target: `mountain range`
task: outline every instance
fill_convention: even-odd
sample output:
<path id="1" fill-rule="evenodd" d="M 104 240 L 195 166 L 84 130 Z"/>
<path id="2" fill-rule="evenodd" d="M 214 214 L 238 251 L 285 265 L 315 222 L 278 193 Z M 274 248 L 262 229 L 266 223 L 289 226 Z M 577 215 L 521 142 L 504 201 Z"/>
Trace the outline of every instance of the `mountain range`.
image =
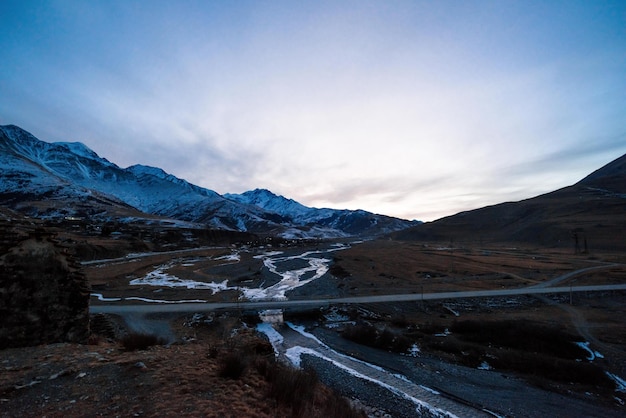
<path id="1" fill-rule="evenodd" d="M 500 243 L 516 244 L 521 243 L 545 247 L 569 247 L 578 253 L 600 249 L 626 251 L 626 155 L 623 155 L 587 176 L 573 185 L 539 196 L 517 202 L 508 202 L 460 213 L 393 233 L 392 237 L 402 240 L 437 241 L 450 243 L 454 246 L 469 243 L 481 244 Z"/>
<path id="2" fill-rule="evenodd" d="M 193 184 L 167 173 L 160 168 L 138 165 L 122 168 L 98 155 L 80 142 L 43 142 L 16 125 L 0 126 L 0 205 L 31 217 L 48 218 L 78 217 L 101 221 L 131 221 L 158 222 L 166 219 L 190 226 L 240 231 L 294 238 L 333 238 L 353 236 L 373 236 L 397 231 L 415 225 L 417 221 L 409 221 L 359 210 L 344 210 L 311 208 L 263 189 L 258 189 L 239 194 L 220 194 Z"/>

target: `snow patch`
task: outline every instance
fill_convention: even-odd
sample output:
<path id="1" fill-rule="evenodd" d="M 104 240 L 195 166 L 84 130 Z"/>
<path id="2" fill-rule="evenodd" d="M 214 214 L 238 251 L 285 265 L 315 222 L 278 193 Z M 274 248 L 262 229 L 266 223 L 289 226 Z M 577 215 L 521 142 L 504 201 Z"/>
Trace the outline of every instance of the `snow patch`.
<path id="1" fill-rule="evenodd" d="M 116 301 L 120 301 L 123 299 L 119 298 L 107 298 L 102 295 L 103 294 L 95 293 L 91 293 L 91 296 L 94 297 L 98 298 L 98 300 L 102 301 L 111 302 Z"/>
<path id="2" fill-rule="evenodd" d="M 590 342 L 575 342 L 576 345 L 585 350 L 589 353 L 589 355 L 586 359 L 586 360 L 591 361 L 595 360 L 595 358 L 604 358 L 604 356 L 600 353 L 591 349 L 590 346 Z"/>
<path id="3" fill-rule="evenodd" d="M 239 253 L 233 253 L 231 254 L 215 258 L 215 260 L 223 260 L 233 262 L 239 262 L 241 258 Z"/>
<path id="4" fill-rule="evenodd" d="M 409 356 L 414 357 L 418 357 L 420 352 L 420 349 L 416 343 L 414 343 L 408 350 L 408 352 Z"/>
<path id="5" fill-rule="evenodd" d="M 445 328 L 444 332 L 442 333 L 435 334 L 434 336 L 439 337 L 446 337 L 451 334 L 451 333 L 448 328 Z"/>
<path id="6" fill-rule="evenodd" d="M 308 338 L 313 340 L 320 345 L 324 347 L 329 348 L 327 345 L 320 340 L 314 335 L 310 333 L 306 332 L 304 326 L 300 325 L 296 325 L 290 322 L 286 322 L 287 326 L 293 330 Z"/>
<path id="7" fill-rule="evenodd" d="M 279 347 L 283 344 L 284 340 L 283 336 L 278 332 L 274 328 L 271 323 L 260 323 L 256 325 L 256 330 L 266 335 L 270 342 L 274 350 L 275 356 L 278 357 L 279 353 Z"/>
<path id="8" fill-rule="evenodd" d="M 229 287 L 227 284 L 228 280 L 227 279 L 219 283 L 213 282 L 201 282 L 190 280 L 181 279 L 176 276 L 164 272 L 174 266 L 173 262 L 159 267 L 142 278 L 134 279 L 130 281 L 130 285 L 137 285 L 160 286 L 175 288 L 181 287 L 189 289 L 211 290 L 213 295 L 214 294 L 220 291 L 231 290 L 237 290 L 237 287 Z"/>
<path id="9" fill-rule="evenodd" d="M 240 288 L 245 298 L 252 299 L 263 299 L 286 300 L 286 292 L 307 284 L 323 276 L 328 271 L 330 260 L 325 258 L 313 257 L 312 254 L 320 254 L 320 252 L 309 251 L 295 256 L 275 257 L 276 252 L 267 253 L 257 257 L 263 260 L 264 265 L 270 272 L 282 277 L 280 281 L 273 285 L 266 288 Z M 295 260 L 296 259 L 301 259 L 308 262 L 308 266 L 300 269 L 294 270 L 279 271 L 279 265 Z M 335 251 L 339 249 L 332 249 L 328 251 Z M 302 278 L 308 275 L 307 279 Z"/>
<path id="10" fill-rule="evenodd" d="M 262 259 L 271 257 L 283 254 L 283 251 L 273 251 L 269 252 L 266 252 L 262 254 L 254 256 L 252 257 L 255 259 Z"/>
<path id="11" fill-rule="evenodd" d="M 623 379 L 616 375 L 609 372 L 605 372 L 609 378 L 610 377 L 613 381 L 614 380 L 616 385 L 616 389 L 615 390 L 619 392 L 626 392 L 626 380 Z"/>
<path id="12" fill-rule="evenodd" d="M 490 370 L 493 368 L 485 361 L 483 361 L 477 368 L 477 369 L 482 370 Z"/>
<path id="13" fill-rule="evenodd" d="M 338 368 L 345 371 L 354 377 L 369 381 L 386 389 L 398 396 L 402 397 L 414 403 L 417 407 L 416 412 L 420 413 L 425 410 L 435 417 L 444 417 L 455 418 L 455 415 L 435 407 L 406 393 L 399 389 L 386 383 L 363 374 L 341 363 L 327 357 L 313 349 L 297 346 L 287 349 L 286 356 L 296 367 L 300 367 L 301 363 L 301 355 L 306 354 L 315 356 L 331 363 Z"/>
<path id="14" fill-rule="evenodd" d="M 175 301 L 167 300 L 163 300 L 151 299 L 140 297 L 126 297 L 128 298 L 124 298 L 124 300 L 136 300 L 151 303 L 173 304 L 194 303 L 205 303 L 208 301 L 206 300 L 199 299 L 187 300 L 173 300 Z"/>

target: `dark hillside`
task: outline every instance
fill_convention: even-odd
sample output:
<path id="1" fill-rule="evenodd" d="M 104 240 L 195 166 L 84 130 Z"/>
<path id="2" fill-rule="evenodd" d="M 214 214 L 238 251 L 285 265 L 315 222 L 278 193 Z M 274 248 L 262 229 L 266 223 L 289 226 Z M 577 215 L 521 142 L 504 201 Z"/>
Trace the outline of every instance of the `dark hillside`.
<path id="1" fill-rule="evenodd" d="M 587 242 L 587 249 L 620 250 L 626 249 L 626 154 L 601 168 L 574 185 L 546 194 L 518 202 L 508 202 L 461 213 L 395 233 L 392 237 L 399 240 L 416 240 L 482 244 L 503 243 L 521 243 L 546 247 L 570 247 L 583 253 Z"/>

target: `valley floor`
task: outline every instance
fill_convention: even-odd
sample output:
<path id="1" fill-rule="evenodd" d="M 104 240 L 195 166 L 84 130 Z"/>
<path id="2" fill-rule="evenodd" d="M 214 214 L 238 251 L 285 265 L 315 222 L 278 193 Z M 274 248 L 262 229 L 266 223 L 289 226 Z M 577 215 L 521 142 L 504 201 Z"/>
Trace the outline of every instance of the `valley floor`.
<path id="1" fill-rule="evenodd" d="M 624 416 L 624 387 L 613 392 L 581 383 L 553 382 L 545 378 L 471 363 L 477 359 L 495 355 L 490 346 L 472 345 L 448 330 L 461 321 L 518 321 L 559 328 L 583 338 L 594 353 L 603 354 L 592 361 L 618 378 L 626 375 L 625 333 L 626 297 L 622 291 L 573 294 L 392 303 L 338 307 L 323 314 L 342 318 L 339 322 L 315 312 L 313 320 L 295 315 L 291 322 L 308 327 L 324 344 L 286 328 L 276 328 L 283 340 L 279 354 L 290 362 L 298 352 L 300 363 L 314 367 L 321 381 L 376 411 L 399 417 L 412 416 L 419 405 L 396 386 L 391 390 L 381 377 L 365 379 L 348 366 L 329 363 L 329 356 L 350 356 L 349 362 L 360 360 L 388 370 L 389 379 L 404 379 L 432 395 L 445 411 L 448 401 L 465 412 L 457 416 L 479 416 L 490 410 L 498 416 L 526 417 L 543 416 Z M 93 289 L 92 304 L 113 306 L 141 303 L 158 306 L 183 300 L 236 302 L 242 294 L 248 299 L 281 298 L 298 299 L 368 295 L 519 288 L 546 285 L 557 279 L 560 286 L 626 283 L 625 259 L 619 255 L 585 256 L 515 248 L 469 249 L 379 241 L 372 241 L 357 245 L 328 245 L 305 248 L 265 249 L 206 248 L 155 254 L 144 254 L 84 264 Z M 254 331 L 223 324 L 230 316 L 148 317 L 142 314 L 126 314 L 115 322 L 127 331 L 156 333 L 179 343 L 136 351 L 124 351 L 118 342 L 99 337 L 86 346 L 64 344 L 0 351 L 0 406 L 1 416 L 175 416 L 292 416 L 292 409 L 267 396 L 269 388 L 259 372 L 251 369 L 239 380 L 222 379 L 218 373 L 227 353 Z M 347 322 L 360 322 L 416 339 L 414 352 L 393 353 L 351 342 L 337 333 Z M 421 410 L 427 416 L 438 413 L 430 406 Z M 466 353 L 464 347 L 470 347 L 478 352 Z M 215 354 L 219 346 L 223 356 Z"/>

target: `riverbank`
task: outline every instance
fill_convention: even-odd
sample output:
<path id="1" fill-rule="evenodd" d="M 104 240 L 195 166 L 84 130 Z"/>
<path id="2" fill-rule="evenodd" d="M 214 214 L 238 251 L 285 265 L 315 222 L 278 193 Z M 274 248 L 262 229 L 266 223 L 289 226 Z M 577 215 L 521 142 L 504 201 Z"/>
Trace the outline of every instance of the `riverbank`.
<path id="1" fill-rule="evenodd" d="M 313 327 L 308 330 L 326 344 L 333 349 L 359 359 L 401 374 L 411 381 L 460 400 L 472 405 L 476 410 L 485 409 L 491 411 L 500 416 L 525 417 L 529 418 L 550 416 L 587 417 L 621 417 L 623 412 L 616 408 L 611 408 L 601 404 L 590 394 L 588 400 L 547 391 L 532 386 L 522 379 L 512 374 L 486 370 L 482 370 L 451 364 L 424 353 L 420 353 L 415 357 L 382 351 L 353 343 L 339 336 L 337 332 L 320 327 Z M 360 399 L 367 403 L 369 399 L 384 411 L 399 411 L 391 416 L 407 417 L 416 415 L 405 415 L 408 411 L 406 404 L 388 391 L 372 388 L 371 384 L 360 382 L 342 372 L 327 362 L 307 355 L 305 363 L 314 366 L 322 382 L 347 395 L 361 391 Z"/>

